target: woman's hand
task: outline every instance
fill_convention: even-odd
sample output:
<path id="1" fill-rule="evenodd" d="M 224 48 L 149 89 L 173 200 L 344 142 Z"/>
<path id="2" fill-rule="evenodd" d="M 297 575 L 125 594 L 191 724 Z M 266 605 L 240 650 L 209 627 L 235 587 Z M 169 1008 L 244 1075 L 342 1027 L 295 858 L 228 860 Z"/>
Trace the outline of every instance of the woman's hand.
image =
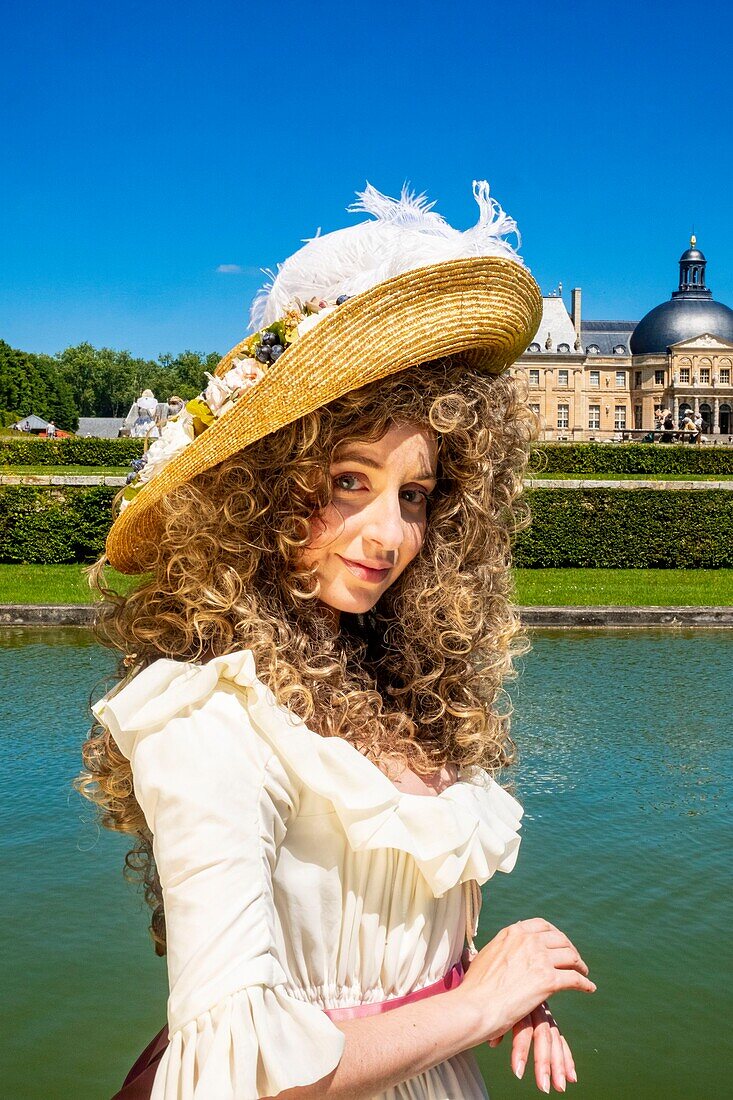
<path id="1" fill-rule="evenodd" d="M 518 1078 L 522 1079 L 533 1038 L 534 1048 L 535 1077 L 539 1090 L 549 1094 L 551 1081 L 557 1091 L 565 1092 L 567 1081 L 578 1082 L 574 1062 L 568 1043 L 562 1034 L 545 1001 L 531 1013 L 513 1026 L 513 1040 L 511 1058 L 512 1070 Z M 501 1037 L 489 1041 L 490 1047 L 498 1046 L 501 1041 Z"/>
<path id="2" fill-rule="evenodd" d="M 566 988 L 594 993 L 596 986 L 588 977 L 588 968 L 570 939 L 555 926 L 541 917 L 518 922 L 503 929 L 473 958 L 461 984 L 455 992 L 469 1009 L 475 1024 L 475 1045 L 499 1038 L 531 1014 L 553 994 Z"/>

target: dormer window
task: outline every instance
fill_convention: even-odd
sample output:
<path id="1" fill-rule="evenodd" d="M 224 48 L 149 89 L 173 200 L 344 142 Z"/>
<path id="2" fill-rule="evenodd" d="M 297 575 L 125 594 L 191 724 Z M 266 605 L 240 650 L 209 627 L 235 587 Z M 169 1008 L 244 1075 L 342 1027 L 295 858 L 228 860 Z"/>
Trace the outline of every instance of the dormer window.
<path id="1" fill-rule="evenodd" d="M 588 355 L 596 355 L 600 353 L 600 349 L 598 345 L 594 344 L 588 345 L 586 350 Z"/>
<path id="2" fill-rule="evenodd" d="M 559 353 L 570 353 L 570 345 L 566 343 L 560 343 L 557 349 Z"/>
<path id="3" fill-rule="evenodd" d="M 529 352 L 534 353 L 539 353 L 541 350 L 539 343 L 533 342 L 529 347 Z"/>
<path id="4" fill-rule="evenodd" d="M 620 355 L 626 355 L 626 349 L 624 345 L 619 344 L 614 347 L 614 353 Z"/>

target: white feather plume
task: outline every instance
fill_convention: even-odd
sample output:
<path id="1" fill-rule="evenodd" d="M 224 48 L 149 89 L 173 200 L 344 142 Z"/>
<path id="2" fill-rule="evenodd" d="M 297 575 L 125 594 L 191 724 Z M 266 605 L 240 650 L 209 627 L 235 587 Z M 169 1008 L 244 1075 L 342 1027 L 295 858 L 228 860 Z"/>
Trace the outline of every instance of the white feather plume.
<path id="1" fill-rule="evenodd" d="M 341 295 L 354 296 L 390 278 L 421 267 L 456 259 L 478 256 L 501 256 L 523 265 L 523 260 L 505 238 L 514 234 L 519 249 L 521 240 L 516 223 L 490 195 L 487 181 L 473 181 L 473 193 L 479 207 L 479 219 L 476 225 L 465 231 L 456 230 L 432 209 L 435 203 L 403 186 L 399 200 L 385 196 L 368 183 L 348 211 L 371 214 L 371 219 L 341 230 L 314 237 L 278 267 L 277 275 L 256 294 L 249 320 L 254 331 L 280 318 L 295 298 L 305 301 L 315 297 L 331 302 Z"/>

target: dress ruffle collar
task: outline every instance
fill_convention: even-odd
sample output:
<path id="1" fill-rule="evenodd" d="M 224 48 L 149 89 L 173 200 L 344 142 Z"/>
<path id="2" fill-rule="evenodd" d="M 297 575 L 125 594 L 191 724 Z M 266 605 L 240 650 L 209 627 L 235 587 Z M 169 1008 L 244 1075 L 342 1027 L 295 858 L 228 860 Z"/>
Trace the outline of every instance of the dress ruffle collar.
<path id="1" fill-rule="evenodd" d="M 252 652 L 241 650 L 212 659 L 203 665 L 159 658 L 121 688 L 116 688 L 92 707 L 94 715 L 108 727 L 124 756 L 131 758 L 137 741 L 185 711 L 204 702 L 222 682 L 242 690 L 248 715 L 255 728 L 302 783 L 331 802 L 354 851 L 394 848 L 411 854 L 437 898 L 459 883 L 472 879 L 483 885 L 496 871 L 510 872 L 515 864 L 521 838 L 518 832 L 524 808 L 481 767 L 460 768 L 458 781 L 434 797 L 400 791 L 382 771 L 346 739 L 320 736 L 276 700 L 271 691 L 258 679 Z"/>

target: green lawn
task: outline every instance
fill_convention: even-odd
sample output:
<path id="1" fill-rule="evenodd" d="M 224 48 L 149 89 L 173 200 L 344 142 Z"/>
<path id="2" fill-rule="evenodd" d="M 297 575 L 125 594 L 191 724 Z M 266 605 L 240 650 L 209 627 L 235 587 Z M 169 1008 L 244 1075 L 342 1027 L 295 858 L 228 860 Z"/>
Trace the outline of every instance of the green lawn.
<path id="1" fill-rule="evenodd" d="M 535 570 L 516 570 L 517 598 L 521 605 L 587 606 L 591 605 L 654 606 L 678 606 L 733 605 L 733 570 L 657 570 L 539 569 Z M 0 565 L 0 603 L 51 604 L 81 604 L 93 601 L 79 565 Z M 138 582 L 138 578 L 124 576 L 108 569 L 108 577 L 119 591 L 127 591 Z"/>
<path id="2" fill-rule="evenodd" d="M 0 604 L 92 604 L 94 595 L 90 590 L 79 565 L 16 565 L 0 564 Z M 106 577 L 116 590 L 123 592 L 136 585 L 138 578 L 124 576 L 108 568 Z"/>
<path id="3" fill-rule="evenodd" d="M 59 476 L 81 475 L 102 476 L 124 476 L 130 472 L 130 466 L 124 467 L 106 467 L 77 465 L 61 466 L 14 466 L 0 465 L 0 474 L 16 476 L 36 475 Z"/>
<path id="4" fill-rule="evenodd" d="M 733 569 L 708 570 L 616 569 L 570 569 L 516 570 L 518 602 L 524 606 L 552 605 L 557 606 L 590 606 L 594 605 L 625 606 L 733 606 Z"/>

